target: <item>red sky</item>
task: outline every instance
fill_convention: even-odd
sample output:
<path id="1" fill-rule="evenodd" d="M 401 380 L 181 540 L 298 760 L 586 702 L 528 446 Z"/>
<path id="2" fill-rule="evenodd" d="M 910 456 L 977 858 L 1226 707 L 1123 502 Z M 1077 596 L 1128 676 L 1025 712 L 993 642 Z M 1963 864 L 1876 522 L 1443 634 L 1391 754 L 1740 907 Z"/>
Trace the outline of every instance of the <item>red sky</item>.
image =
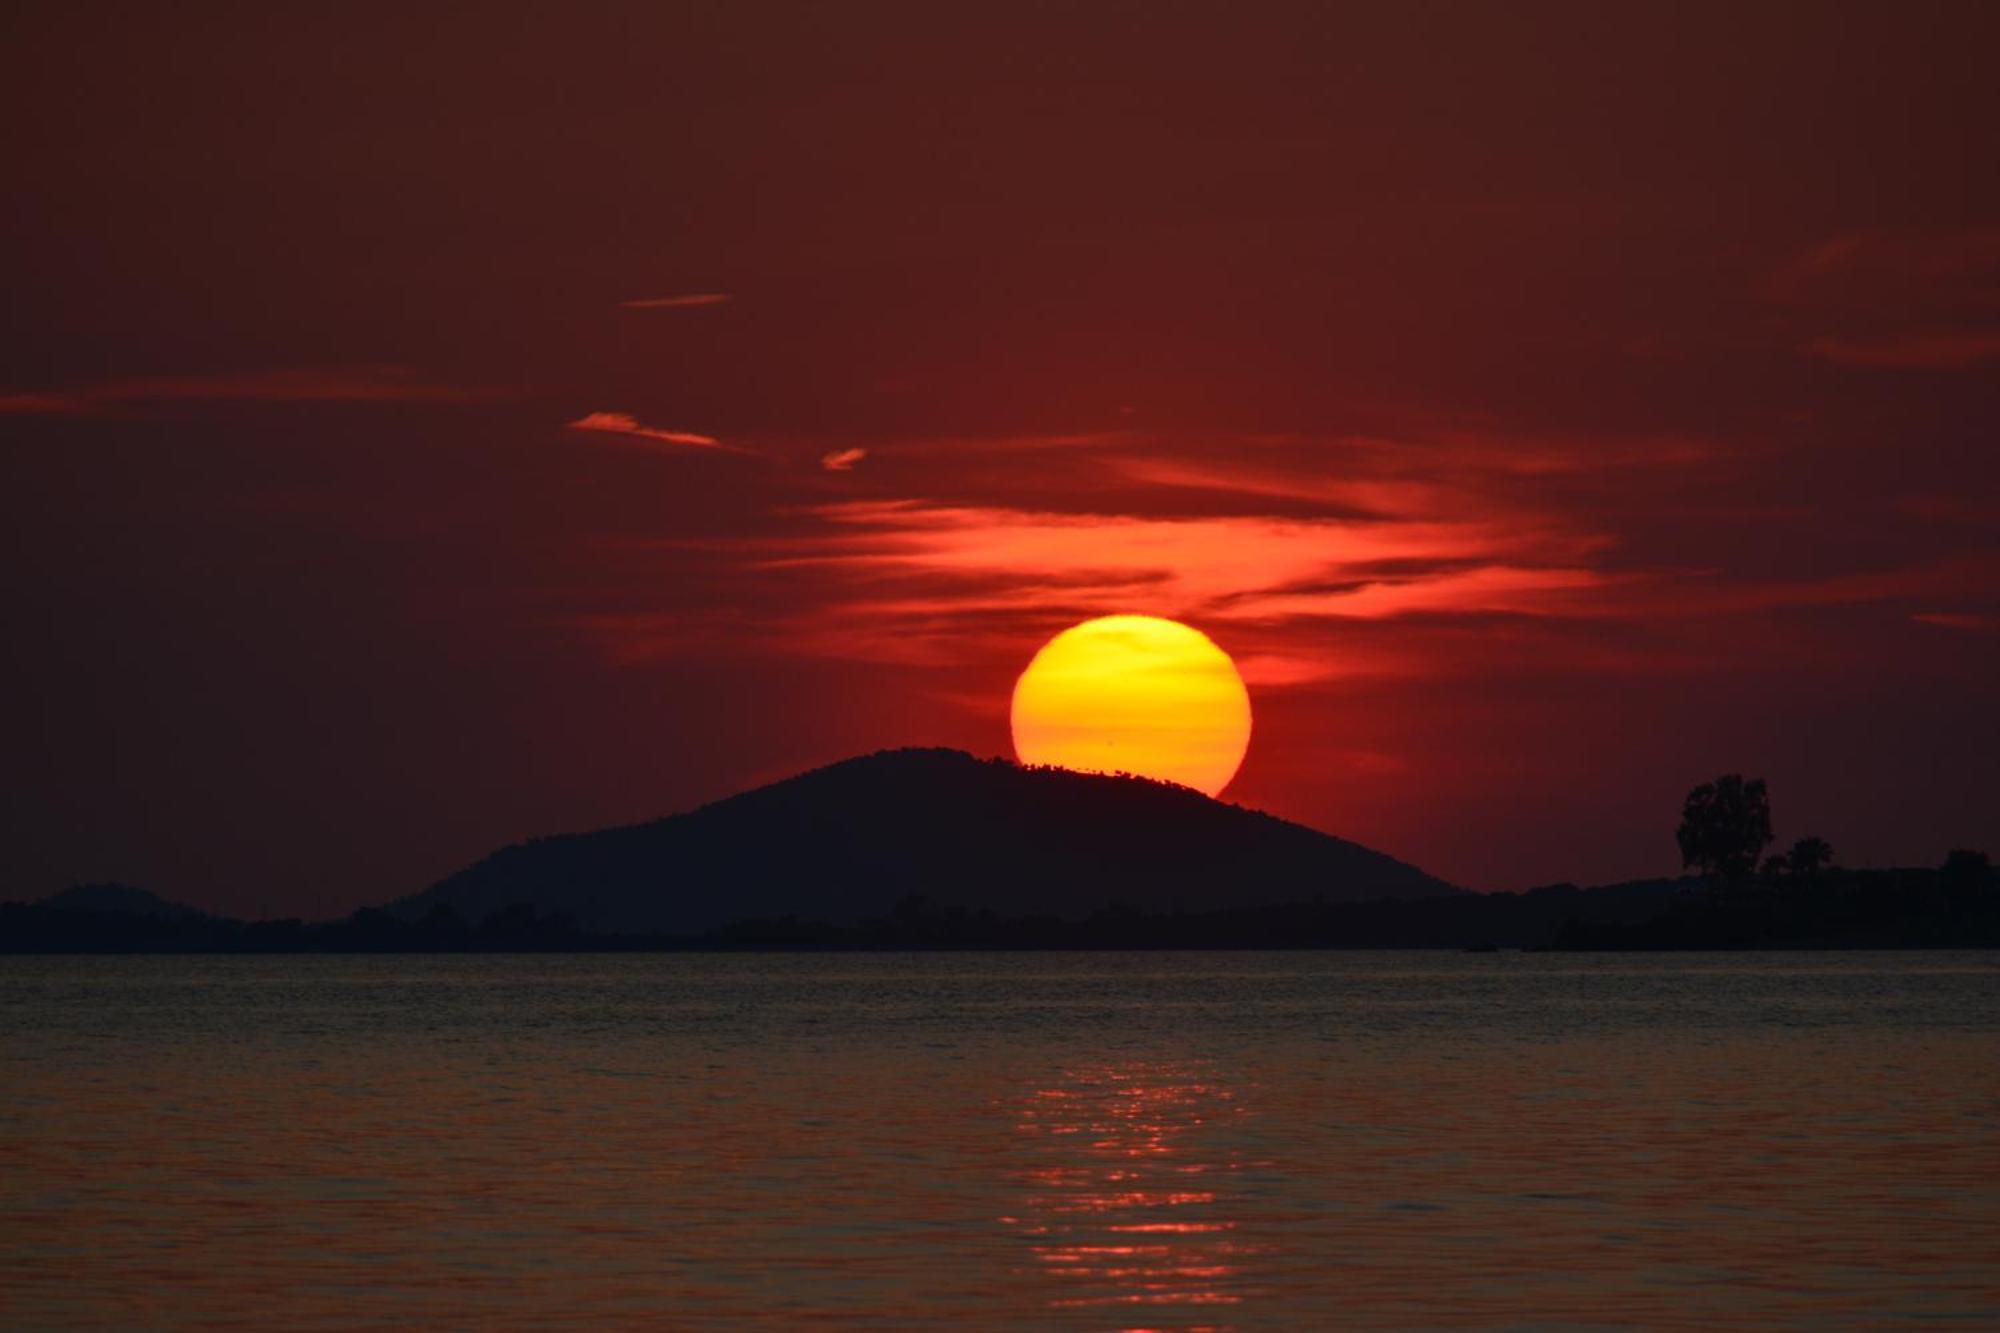
<path id="1" fill-rule="evenodd" d="M 0 137 L 13 178 L 0 220 L 0 504 L 9 631 L 0 654 L 0 897 L 117 877 L 222 910 L 325 913 L 404 893 L 520 836 L 648 818 L 851 753 L 914 742 L 1005 752 L 1010 682 L 1049 633 L 1100 612 L 1170 614 L 1211 632 L 1251 678 L 1257 733 L 1231 797 L 1379 847 L 1476 888 L 1671 873 L 1679 796 L 1721 770 L 1767 776 L 1781 839 L 1823 833 L 1849 863 L 1935 862 L 1953 845 L 2000 847 L 2000 79 L 2000 12 L 1987 5 L 495 5 L 14 6 L 0 22 Z"/>

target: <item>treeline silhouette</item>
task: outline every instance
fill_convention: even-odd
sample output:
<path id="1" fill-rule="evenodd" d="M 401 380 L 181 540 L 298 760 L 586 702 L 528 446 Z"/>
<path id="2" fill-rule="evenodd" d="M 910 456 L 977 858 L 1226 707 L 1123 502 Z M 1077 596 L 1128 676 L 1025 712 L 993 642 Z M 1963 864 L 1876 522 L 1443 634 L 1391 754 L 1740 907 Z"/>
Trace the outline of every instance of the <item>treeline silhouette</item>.
<path id="1" fill-rule="evenodd" d="M 845 925 L 792 916 L 741 921 L 694 935 L 588 933 L 567 917 L 517 903 L 471 923 L 443 904 L 412 920 L 371 907 L 331 922 L 242 921 L 184 910 L 173 915 L 38 904 L 0 903 L 0 953 L 405 953 L 858 950 L 1294 949 L 1387 948 L 1618 950 L 2000 947 L 2000 885 L 1985 858 L 1962 853 L 1943 869 L 1826 871 L 1808 881 L 1759 879 L 1732 886 L 1701 880 L 1654 880 L 1585 890 L 1566 883 L 1522 892 L 1359 903 L 1319 902 L 1188 912 L 1110 906 L 1075 920 L 1046 915 L 1010 916 L 909 897 L 887 915 Z"/>
<path id="2" fill-rule="evenodd" d="M 1804 875 L 1781 872 L 1733 881 L 1702 881 L 1677 895 L 1666 911 L 1653 919 L 1635 922 L 1571 920 L 1554 937 L 1550 947 L 1573 950 L 2000 947 L 2000 889 L 1989 859 L 1981 852 L 1959 851 L 1938 869 L 1820 870 Z"/>
<path id="3" fill-rule="evenodd" d="M 1674 881 L 1643 881 L 1591 890 L 1564 884 L 1519 893 L 1467 894 L 1412 900 L 1380 900 L 1362 903 L 1319 901 L 1198 911 L 1161 911 L 1116 904 L 1075 920 L 1048 915 L 1011 916 L 937 903 L 918 895 L 904 900 L 891 915 L 845 926 L 787 917 L 739 922 L 703 937 L 702 948 L 754 948 L 1067 950 L 1072 949 L 1182 949 L 1535 948 L 1551 942 L 1569 922 L 1582 920 L 1605 925 L 1634 924 L 1661 911 L 1678 891 Z"/>
<path id="4" fill-rule="evenodd" d="M 1636 922 L 1576 919 L 1565 923 L 1550 947 L 1577 950 L 1673 950 L 1696 949 L 2000 947 L 2000 891 L 1990 857 L 1982 851 L 1954 849 L 1938 869 L 1841 869 L 1831 842 L 1814 834 L 1796 839 L 1785 853 L 1765 855 L 1775 836 L 1767 782 L 1727 773 L 1689 790 L 1676 834 L 1684 868 L 1698 877 L 1656 917 Z"/>
<path id="5" fill-rule="evenodd" d="M 182 908 L 172 913 L 78 906 L 48 900 L 38 903 L 0 903 L 0 953 L 387 953 L 567 951 L 605 947 L 611 941 L 581 935 L 567 917 L 541 913 L 529 904 L 511 905 L 470 924 L 447 907 L 411 922 L 378 908 L 365 908 L 336 921 L 308 922 L 298 919 L 245 921 Z"/>
<path id="6" fill-rule="evenodd" d="M 1674 881 L 1651 881 L 1594 890 L 1559 885 L 1520 894 L 1469 895 L 1356 903 L 1324 902 L 1187 912 L 1114 905 L 1073 920 L 1042 914 L 1011 916 L 909 896 L 886 915 L 844 924 L 791 916 L 740 921 L 698 934 L 589 933 L 564 916 L 516 903 L 471 923 L 442 904 L 411 920 L 371 907 L 332 922 L 242 921 L 182 909 L 173 914 L 83 908 L 53 904 L 0 904 L 0 950 L 15 952 L 241 952 L 286 953 L 842 949 L 1452 948 L 1486 946 L 1530 947 L 1550 941 L 1568 920 L 1635 923 L 1661 910 L 1677 891 Z"/>

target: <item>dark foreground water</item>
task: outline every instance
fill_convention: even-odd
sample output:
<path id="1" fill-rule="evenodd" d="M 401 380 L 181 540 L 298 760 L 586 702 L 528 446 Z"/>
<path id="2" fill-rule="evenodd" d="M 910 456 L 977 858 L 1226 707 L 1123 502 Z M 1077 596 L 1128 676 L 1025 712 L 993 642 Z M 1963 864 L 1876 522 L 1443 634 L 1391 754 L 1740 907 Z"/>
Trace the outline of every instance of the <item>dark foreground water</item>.
<path id="1" fill-rule="evenodd" d="M 10 1328 L 459 1326 L 1254 1328 L 1673 1325 L 2000 1324 L 2000 957 L 1939 954 L 1617 956 L 1326 954 L 0 959 L 0 1323 Z"/>

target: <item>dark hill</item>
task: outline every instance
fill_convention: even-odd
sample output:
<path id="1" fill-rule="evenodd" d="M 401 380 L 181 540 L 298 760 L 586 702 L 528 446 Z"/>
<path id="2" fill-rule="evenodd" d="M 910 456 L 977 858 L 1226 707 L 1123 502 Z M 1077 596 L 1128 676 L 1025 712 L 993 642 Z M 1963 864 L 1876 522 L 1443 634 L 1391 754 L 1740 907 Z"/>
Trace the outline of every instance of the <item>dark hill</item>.
<path id="1" fill-rule="evenodd" d="M 198 918 L 205 915 L 196 909 L 170 900 L 148 890 L 115 883 L 75 885 L 40 900 L 39 907 L 60 911 L 105 913 L 171 920 Z"/>
<path id="2" fill-rule="evenodd" d="M 903 900 L 921 896 L 939 907 L 1073 918 L 1116 903 L 1153 911 L 1199 911 L 1304 902 L 1421 898 L 1460 891 L 1407 864 L 1336 837 L 1175 786 L 1139 779 L 1029 769 L 942 749 L 907 749 L 852 759 L 678 815 L 631 827 L 542 838 L 504 849 L 392 908 L 408 918 L 445 904 L 470 921 L 515 904 L 570 916 L 586 931 L 689 934 L 748 919 L 795 917 L 837 923 L 890 915 Z"/>

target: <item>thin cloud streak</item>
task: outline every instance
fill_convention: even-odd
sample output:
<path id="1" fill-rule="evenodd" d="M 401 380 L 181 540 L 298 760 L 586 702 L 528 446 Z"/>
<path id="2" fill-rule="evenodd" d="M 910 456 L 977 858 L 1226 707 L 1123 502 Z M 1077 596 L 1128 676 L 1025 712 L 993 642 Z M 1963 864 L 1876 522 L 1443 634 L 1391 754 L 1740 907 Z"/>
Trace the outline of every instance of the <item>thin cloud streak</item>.
<path id="1" fill-rule="evenodd" d="M 1279 622 L 1314 617 L 1377 619 L 1423 614 L 1581 615 L 1595 612 L 1563 595 L 1603 587 L 1612 580 L 1589 569 L 1544 569 L 1491 565 L 1415 578 L 1366 581 L 1346 590 L 1319 593 L 1275 593 L 1238 599 L 1213 614 L 1233 619 Z"/>
<path id="2" fill-rule="evenodd" d="M 852 447 L 826 453 L 821 459 L 821 467 L 826 470 L 843 472 L 853 470 L 855 466 L 867 456 L 867 449 Z"/>
<path id="3" fill-rule="evenodd" d="M 1959 229 L 1868 230 L 1838 234 L 1813 245 L 1779 267 L 1766 285 L 1767 296 L 1788 302 L 1885 306 L 1931 295 L 1963 295 L 1968 284 L 1976 291 L 2000 273 L 2000 228 L 1976 227 Z"/>
<path id="4" fill-rule="evenodd" d="M 1331 478 L 1272 467 L 1264 468 L 1184 461 L 1170 458 L 1134 457 L 1116 460 L 1116 470 L 1132 481 L 1151 486 L 1326 505 L 1345 511 L 1349 517 L 1382 519 L 1437 513 L 1449 507 L 1448 488 L 1434 483 L 1383 478 Z"/>
<path id="5" fill-rule="evenodd" d="M 567 423 L 565 428 L 579 431 L 608 434 L 675 445 L 740 453 L 749 452 L 736 446 L 726 444 L 713 437 L 693 432 L 665 429 L 645 425 L 628 413 L 597 411 Z"/>
<path id="6" fill-rule="evenodd" d="M 1837 364 L 1884 369 L 1938 371 L 1962 371 L 2000 360 L 2000 331 L 1917 334 L 1871 341 L 1861 341 L 1822 337 L 1807 344 L 1806 353 Z"/>
<path id="7" fill-rule="evenodd" d="M 0 394 L 0 415 L 51 416 L 75 415 L 87 410 L 87 403 L 82 398 L 70 395 L 25 392 L 19 393 Z"/>
<path id="8" fill-rule="evenodd" d="M 640 310 L 701 308 L 724 304 L 733 300 L 733 295 L 728 293 L 691 293 L 664 297 L 632 299 L 620 303 L 622 308 Z"/>
<path id="9" fill-rule="evenodd" d="M 1532 513 L 1536 498 L 1521 485 L 1556 478 L 1606 478 L 1641 470 L 1667 471 L 1694 469 L 1714 462 L 1721 452 L 1711 440 L 1679 435 L 1546 436 L 1464 428 L 1443 428 L 1400 437 L 1353 435 L 1324 439 L 1244 436 L 1232 458 L 1186 457 L 1174 452 L 1116 452 L 1106 462 L 1120 480 L 1168 491 L 1205 492 L 1316 507 L 1344 517 L 1403 521 L 1418 517 L 1477 517 L 1496 522 L 1505 511 Z"/>
<path id="10" fill-rule="evenodd" d="M 1911 619 L 1916 622 L 1943 628 L 1972 633 L 2000 633 L 2000 615 L 1952 612 L 1925 612 L 1911 615 Z"/>
<path id="11" fill-rule="evenodd" d="M 85 415 L 107 411 L 123 404 L 172 401 L 199 402 L 335 403 L 369 404 L 410 403 L 458 404 L 491 401 L 501 396 L 497 392 L 429 382 L 407 367 L 386 365 L 327 368 L 297 368 L 201 375 L 137 377 L 103 382 L 70 391 L 0 394 L 0 415 Z"/>

